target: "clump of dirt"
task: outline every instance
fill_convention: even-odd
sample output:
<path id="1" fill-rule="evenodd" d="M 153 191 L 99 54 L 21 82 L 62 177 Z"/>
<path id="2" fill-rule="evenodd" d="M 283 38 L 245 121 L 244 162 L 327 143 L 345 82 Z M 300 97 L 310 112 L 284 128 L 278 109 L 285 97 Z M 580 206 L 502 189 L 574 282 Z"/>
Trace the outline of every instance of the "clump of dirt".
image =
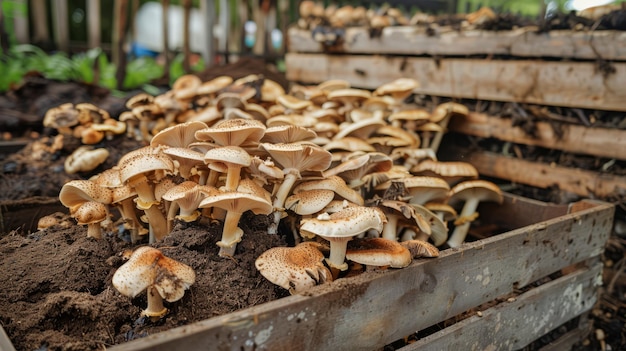
<path id="1" fill-rule="evenodd" d="M 285 290 L 277 287 L 261 276 L 254 266 L 255 259 L 263 252 L 271 247 L 287 245 L 282 237 L 250 229 L 261 226 L 267 217 L 247 216 L 244 220 L 246 233 L 233 258 L 219 258 L 216 243 L 221 237 L 221 225 L 214 223 L 177 224 L 171 234 L 163 241 L 155 245 L 167 256 L 191 266 L 196 271 L 196 282 L 179 302 L 165 304 L 171 312 L 163 319 L 155 323 L 139 315 L 146 306 L 146 296 L 142 295 L 132 299 L 119 294 L 111 284 L 112 273 L 124 262 L 121 252 L 135 247 L 110 232 L 102 241 L 86 237 L 86 227 L 72 226 L 65 229 L 56 227 L 23 235 L 14 232 L 0 239 L 0 280 L 5 282 L 0 299 L 0 321 L 17 350 L 31 350 L 43 348 L 49 350 L 92 350 L 124 342 L 273 300 L 288 295 Z"/>

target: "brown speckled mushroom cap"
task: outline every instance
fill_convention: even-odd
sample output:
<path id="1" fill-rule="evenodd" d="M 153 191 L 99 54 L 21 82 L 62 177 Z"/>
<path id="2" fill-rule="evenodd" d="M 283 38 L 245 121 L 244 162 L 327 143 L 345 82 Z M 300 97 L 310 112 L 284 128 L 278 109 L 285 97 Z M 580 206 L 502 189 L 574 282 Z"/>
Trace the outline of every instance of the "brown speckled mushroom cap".
<path id="1" fill-rule="evenodd" d="M 326 216 L 321 215 L 315 218 L 308 218 L 302 219 L 300 230 L 310 235 L 313 234 L 317 235 L 328 240 L 332 238 L 342 238 L 353 237 L 371 229 L 380 233 L 382 231 L 384 222 L 386 221 L 384 213 L 379 208 L 360 206 L 349 206 L 339 211 Z"/>
<path id="2" fill-rule="evenodd" d="M 331 176 L 323 179 L 307 181 L 299 184 L 293 189 L 293 193 L 297 194 L 301 192 L 316 189 L 320 189 L 331 190 L 342 198 L 359 205 L 364 205 L 364 200 L 360 193 L 349 187 L 341 177 L 337 176 Z"/>
<path id="3" fill-rule="evenodd" d="M 197 121 L 190 121 L 165 128 L 153 136 L 150 142 L 150 146 L 165 145 L 175 147 L 186 148 L 191 144 L 198 141 L 195 136 L 196 131 L 204 129 L 208 127 L 205 122 Z"/>
<path id="4" fill-rule="evenodd" d="M 232 119 L 230 120 L 223 120 L 219 121 L 212 126 L 195 132 L 195 136 L 198 140 L 205 141 L 213 141 L 217 144 L 223 146 L 233 145 L 237 146 L 254 143 L 258 143 L 264 134 L 267 127 L 261 122 L 256 120 L 238 119 Z"/>
<path id="5" fill-rule="evenodd" d="M 365 265 L 376 266 L 389 266 L 395 268 L 402 268 L 408 266 L 412 260 L 411 254 L 407 248 L 395 241 L 382 238 L 368 238 L 364 239 L 355 239 L 348 242 L 346 254 L 346 259 Z"/>
<path id="6" fill-rule="evenodd" d="M 108 189 L 100 186 L 89 180 L 72 180 L 64 184 L 59 194 L 59 200 L 64 206 L 70 208 L 88 201 L 97 201 L 106 204 L 111 203 L 112 197 L 111 191 Z"/>
<path id="7" fill-rule="evenodd" d="M 277 247 L 267 250 L 258 257 L 255 262 L 255 266 L 264 277 L 274 284 L 288 290 L 293 294 L 302 292 L 316 285 L 332 280 L 332 276 L 330 272 L 323 264 L 324 256 L 318 248 L 319 244 L 312 242 L 305 242 L 293 247 Z"/>
<path id="8" fill-rule="evenodd" d="M 426 159 L 413 166 L 410 170 L 411 173 L 417 175 L 441 177 L 450 184 L 453 185 L 463 180 L 478 178 L 478 172 L 472 164 L 466 162 L 454 161 L 439 161 Z"/>
<path id="9" fill-rule="evenodd" d="M 261 139 L 261 142 L 276 143 L 289 143 L 315 139 L 314 138 L 318 135 L 312 130 L 304 127 L 293 125 L 280 125 L 267 128 L 264 135 Z"/>
<path id="10" fill-rule="evenodd" d="M 195 273 L 193 269 L 187 265 L 165 256 L 160 250 L 147 246 L 142 246 L 134 251 L 127 262 L 120 266 L 114 274 L 112 280 L 113 285 L 121 294 L 131 297 L 135 297 L 147 289 L 152 286 L 156 289 L 161 297 L 169 302 L 173 302 L 182 298 L 185 292 L 195 281 Z"/>
<path id="11" fill-rule="evenodd" d="M 419 240 L 408 240 L 398 243 L 408 249 L 414 259 L 423 257 L 427 258 L 438 257 L 439 255 L 439 250 L 433 245 L 425 241 Z"/>
<path id="12" fill-rule="evenodd" d="M 318 212 L 325 208 L 334 198 L 335 194 L 332 190 L 316 189 L 304 191 L 288 196 L 285 202 L 285 208 L 295 212 L 296 214 L 303 215 L 310 215 Z"/>

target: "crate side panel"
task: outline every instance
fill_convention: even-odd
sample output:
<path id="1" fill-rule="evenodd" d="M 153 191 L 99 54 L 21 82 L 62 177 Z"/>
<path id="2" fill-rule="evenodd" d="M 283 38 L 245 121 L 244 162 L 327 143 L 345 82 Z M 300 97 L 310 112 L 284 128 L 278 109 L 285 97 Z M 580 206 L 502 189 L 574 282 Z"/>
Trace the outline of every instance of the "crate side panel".
<path id="1" fill-rule="evenodd" d="M 562 268 L 601 254 L 611 229 L 614 209 L 610 204 L 600 204 L 593 208 L 549 220 L 480 241 L 467 244 L 456 250 L 444 250 L 439 258 L 431 260 L 418 260 L 404 269 L 373 272 L 319 286 L 306 294 L 293 296 L 220 317 L 211 319 L 142 339 L 115 346 L 110 350 L 181 350 L 207 348 L 222 350 L 268 349 L 275 350 L 313 350 L 322 349 L 345 350 L 371 350 L 374 345 L 382 346 L 512 291 L 514 285 L 523 286 Z"/>
<path id="2" fill-rule="evenodd" d="M 600 58 L 607 60 L 626 60 L 626 33 L 619 31 L 604 31 L 580 32 L 557 30 L 539 34 L 531 28 L 525 28 L 509 31 L 456 30 L 442 29 L 436 34 L 428 34 L 426 29 L 415 27 L 388 27 L 383 29 L 381 37 L 371 37 L 367 28 L 347 28 L 343 41 L 337 45 L 325 47 L 313 39 L 312 31 L 290 28 L 288 32 L 289 52 L 364 54 L 423 55 L 436 56 L 502 55 L 517 57 L 551 57 L 593 60 Z"/>
<path id="3" fill-rule="evenodd" d="M 612 63 L 615 72 L 605 74 L 599 71 L 595 63 L 587 62 L 557 62 L 534 60 L 488 60 L 444 58 L 440 59 L 411 57 L 307 54 L 290 53 L 286 55 L 287 76 L 289 80 L 304 83 L 317 83 L 330 79 L 345 79 L 356 87 L 372 89 L 399 78 L 411 77 L 419 81 L 420 85 L 414 92 L 422 94 L 484 100 L 506 101 L 607 110 L 626 111 L 626 92 L 621 87 L 621 82 L 626 80 L 626 63 Z"/>
<path id="4" fill-rule="evenodd" d="M 601 272 L 602 264 L 598 263 L 587 269 L 583 269 L 557 279 L 535 288 L 519 296 L 512 302 L 503 302 L 482 312 L 482 318 L 476 315 L 426 337 L 401 349 L 400 351 L 469 349 L 482 350 L 513 350 L 520 349 L 568 321 L 591 309 L 597 300 L 598 292 L 597 288 L 602 282 Z"/>

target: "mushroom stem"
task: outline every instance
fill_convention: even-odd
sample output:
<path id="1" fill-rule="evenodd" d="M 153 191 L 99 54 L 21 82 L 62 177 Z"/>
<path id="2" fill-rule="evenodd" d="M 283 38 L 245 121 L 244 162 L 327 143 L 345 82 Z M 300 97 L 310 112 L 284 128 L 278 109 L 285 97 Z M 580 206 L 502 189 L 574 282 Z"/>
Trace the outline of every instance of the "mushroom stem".
<path id="1" fill-rule="evenodd" d="M 343 271 L 347 270 L 348 266 L 345 261 L 345 257 L 347 249 L 347 244 L 351 237 L 340 238 L 336 237 L 329 240 L 330 244 L 330 252 L 329 256 L 326 260 L 330 267 Z"/>
<path id="2" fill-rule="evenodd" d="M 242 213 L 233 211 L 228 211 L 224 220 L 224 223 L 221 240 L 216 243 L 220 248 L 218 255 L 221 257 L 233 257 L 235 252 L 237 243 L 241 241 L 243 234 L 243 230 L 237 226 L 242 215 Z"/>
<path id="3" fill-rule="evenodd" d="M 168 310 L 164 306 L 163 299 L 157 290 L 154 286 L 150 286 L 147 290 L 147 307 L 142 313 L 142 315 L 153 318 L 159 318 L 166 314 Z"/>
<path id="4" fill-rule="evenodd" d="M 299 173 L 296 171 L 287 172 L 283 180 L 275 194 L 273 204 L 274 212 L 272 213 L 273 219 L 268 228 L 268 234 L 278 234 L 278 226 L 280 222 L 282 216 L 281 216 L 284 211 L 284 203 L 292 188 L 298 178 Z"/>
<path id="5" fill-rule="evenodd" d="M 131 238 L 131 243 L 136 243 L 139 239 L 139 231 L 140 223 L 136 215 L 133 201 L 132 197 L 127 199 L 123 200 L 119 203 L 119 207 L 120 213 L 125 223 L 127 223 L 130 228 Z"/>
<path id="6" fill-rule="evenodd" d="M 158 205 L 153 205 L 148 208 L 144 210 L 146 215 L 150 233 L 149 243 L 153 243 L 161 240 L 168 234 L 167 227 L 168 229 L 167 222 L 165 216 L 158 207 Z"/>
<path id="7" fill-rule="evenodd" d="M 448 113 L 444 119 L 439 122 L 439 124 L 442 128 L 442 131 L 436 132 L 430 144 L 429 148 L 435 152 L 435 155 L 437 152 L 448 124 L 452 113 Z"/>
<path id="8" fill-rule="evenodd" d="M 471 221 L 467 220 L 462 223 L 456 226 L 447 243 L 451 248 L 456 248 L 460 246 L 464 241 L 466 237 L 470 227 Z M 465 202 L 461 212 L 458 217 L 459 219 L 470 218 L 475 213 L 479 203 L 479 199 L 475 198 L 468 198 Z"/>
<path id="9" fill-rule="evenodd" d="M 383 224 L 382 238 L 394 241 L 397 241 L 397 226 L 399 217 L 397 215 L 388 213 L 387 215 L 386 213 L 387 222 Z"/>
<path id="10" fill-rule="evenodd" d="M 87 226 L 87 237 L 92 237 L 96 239 L 102 239 L 102 231 L 101 229 L 100 222 L 96 222 L 98 223 L 89 223 Z"/>
<path id="11" fill-rule="evenodd" d="M 227 191 L 234 191 L 236 190 L 240 180 L 241 168 L 241 166 L 231 165 L 229 165 L 227 175 L 225 187 L 226 192 Z"/>

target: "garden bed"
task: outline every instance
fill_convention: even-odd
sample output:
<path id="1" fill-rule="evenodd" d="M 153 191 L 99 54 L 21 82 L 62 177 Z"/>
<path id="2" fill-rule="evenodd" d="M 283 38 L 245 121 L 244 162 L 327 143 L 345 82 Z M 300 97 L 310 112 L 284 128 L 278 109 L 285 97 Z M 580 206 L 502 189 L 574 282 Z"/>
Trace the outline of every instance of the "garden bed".
<path id="1" fill-rule="evenodd" d="M 85 237 L 84 228 L 50 229 L 25 236 L 11 234 L 0 240 L 3 255 L 2 280 L 14 282 L 5 288 L 1 306 L 3 325 L 18 349 L 33 349 L 44 346 L 52 350 L 73 345 L 74 349 L 86 349 L 104 346 L 112 350 L 162 350 L 212 348 L 218 345 L 229 349 L 250 348 L 315 350 L 328 348 L 352 350 L 381 348 L 427 328 L 465 313 L 468 318 L 403 347 L 409 350 L 421 346 L 439 349 L 463 345 L 516 349 L 521 348 L 561 325 L 588 312 L 597 300 L 601 271 L 599 259 L 612 228 L 613 207 L 605 203 L 586 200 L 566 206 L 548 204 L 507 194 L 503 206 L 482 205 L 480 228 L 487 228 L 496 235 L 469 243 L 460 248 L 443 250 L 439 258 L 417 260 L 407 268 L 368 272 L 316 287 L 303 294 L 288 297 L 254 270 L 253 261 L 264 249 L 281 244 L 279 237 L 257 232 L 249 227 L 234 260 L 217 258 L 216 236 L 211 226 L 180 226 L 159 246 L 169 256 L 193 266 L 199 279 L 182 301 L 170 305 L 171 311 L 165 320 L 155 324 L 137 318 L 145 301 L 141 297 L 131 300 L 118 294 L 110 285 L 111 275 L 122 260 L 118 253 L 130 246 L 115 238 L 97 241 Z M 491 307 L 483 310 L 479 306 L 489 302 Z M 581 331 L 574 339 L 578 342 L 584 335 Z M 49 264 L 40 265 L 41 258 Z"/>

